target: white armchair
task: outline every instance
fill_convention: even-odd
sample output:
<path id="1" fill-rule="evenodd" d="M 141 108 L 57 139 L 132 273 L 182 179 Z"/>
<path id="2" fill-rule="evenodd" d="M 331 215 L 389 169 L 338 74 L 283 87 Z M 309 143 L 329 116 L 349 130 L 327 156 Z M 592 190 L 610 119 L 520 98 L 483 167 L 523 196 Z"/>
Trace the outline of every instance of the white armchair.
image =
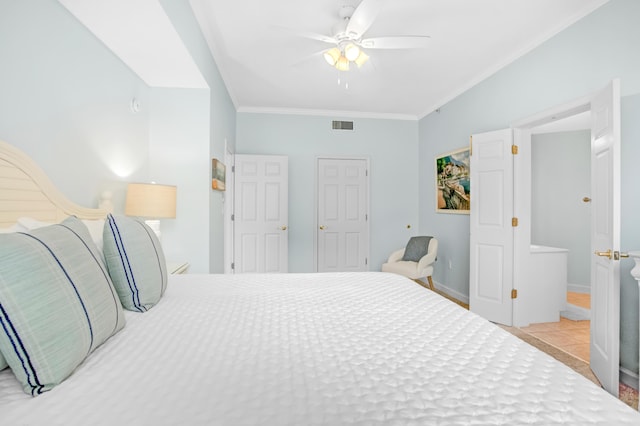
<path id="1" fill-rule="evenodd" d="M 390 255 L 387 262 L 382 265 L 382 271 L 399 274 L 407 277 L 422 285 L 424 284 L 418 279 L 426 277 L 428 281 L 429 289 L 434 289 L 432 278 L 433 270 L 433 265 L 436 260 L 437 255 L 438 243 L 437 239 L 432 237 L 428 242 L 428 247 L 426 253 L 420 257 L 421 254 L 415 255 L 420 252 L 415 250 L 416 244 L 424 244 L 424 240 L 418 240 L 430 237 L 413 237 L 409 242 L 406 247 L 395 251 Z M 411 253 L 410 260 L 404 260 L 405 252 L 409 248 Z M 412 245 L 415 241 L 417 243 Z M 417 261 L 413 260 L 419 258 Z"/>

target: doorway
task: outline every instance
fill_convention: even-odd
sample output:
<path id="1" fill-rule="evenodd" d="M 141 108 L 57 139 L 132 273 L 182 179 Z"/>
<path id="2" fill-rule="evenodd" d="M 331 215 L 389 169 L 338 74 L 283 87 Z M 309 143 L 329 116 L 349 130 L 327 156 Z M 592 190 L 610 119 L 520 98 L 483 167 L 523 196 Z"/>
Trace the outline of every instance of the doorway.
<path id="1" fill-rule="evenodd" d="M 620 81 L 614 79 L 609 85 L 594 94 L 548 110 L 514 124 L 512 138 L 510 129 L 473 135 L 472 178 L 473 192 L 470 222 L 470 309 L 490 320 L 508 325 L 525 326 L 533 322 L 539 306 L 534 300 L 558 289 L 549 290 L 543 285 L 548 282 L 539 275 L 546 269 L 537 267 L 531 252 L 531 128 L 591 110 L 591 159 L 590 281 L 592 295 L 590 337 L 590 366 L 606 390 L 617 396 L 619 383 L 620 245 Z M 498 224 L 504 238 L 494 242 Z M 503 316 L 495 319 L 497 312 Z"/>
<path id="2" fill-rule="evenodd" d="M 515 190 L 514 214 L 530 219 L 531 205 L 531 128 L 590 111 L 590 212 L 590 258 L 589 262 L 591 294 L 590 350 L 589 355 L 591 369 L 607 391 L 617 397 L 619 385 L 620 251 L 620 80 L 613 80 L 603 89 L 591 95 L 560 106 L 524 120 L 514 126 L 515 141 L 525 155 L 514 160 L 518 164 L 520 172 L 515 176 Z M 514 244 L 517 262 L 514 268 L 518 281 L 530 292 L 535 292 L 539 284 L 535 279 L 536 271 L 531 268 L 530 254 L 531 248 L 530 221 L 523 221 L 524 228 L 515 233 Z M 524 300 L 523 309 L 514 309 L 514 321 L 516 325 L 527 325 L 527 318 L 536 308 Z"/>
<path id="3" fill-rule="evenodd" d="M 557 318 L 520 328 L 531 335 L 564 351 L 589 364 L 590 346 L 590 200 L 590 111 L 574 116 L 532 129 L 531 147 L 531 233 L 532 255 L 545 260 L 541 264 L 550 271 L 557 267 L 556 275 L 547 272 L 548 279 L 557 279 L 553 286 L 559 290 L 557 300 L 540 300 L 540 310 L 550 309 Z"/>

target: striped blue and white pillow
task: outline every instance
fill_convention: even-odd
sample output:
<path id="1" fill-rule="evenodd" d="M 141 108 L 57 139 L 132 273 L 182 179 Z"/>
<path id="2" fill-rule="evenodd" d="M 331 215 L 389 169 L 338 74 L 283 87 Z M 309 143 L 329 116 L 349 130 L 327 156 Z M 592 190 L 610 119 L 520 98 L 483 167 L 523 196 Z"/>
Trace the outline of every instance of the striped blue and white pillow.
<path id="1" fill-rule="evenodd" d="M 11 233 L 15 232 L 24 231 L 25 229 L 20 226 L 21 225 L 15 224 L 14 226 L 7 228 L 0 228 L 0 234 L 7 233 Z M 5 359 L 2 354 L 1 352 L 0 355 L 0 371 L 8 367 L 8 365 Z"/>
<path id="2" fill-rule="evenodd" d="M 165 257 L 159 241 L 153 230 L 140 219 L 121 216 L 108 215 L 105 225 L 103 239 L 104 243 L 103 250 L 108 270 L 124 308 L 132 311 L 145 312 L 159 302 L 166 289 L 167 281 L 167 273 Z"/>
<path id="3" fill-rule="evenodd" d="M 70 217 L 61 223 L 24 233 L 0 234 L 0 349 L 9 365 L 27 393 L 37 395 L 52 388 L 68 377 L 79 364 L 96 348 L 125 325 L 123 310 L 104 264 L 84 224 L 76 218 Z"/>

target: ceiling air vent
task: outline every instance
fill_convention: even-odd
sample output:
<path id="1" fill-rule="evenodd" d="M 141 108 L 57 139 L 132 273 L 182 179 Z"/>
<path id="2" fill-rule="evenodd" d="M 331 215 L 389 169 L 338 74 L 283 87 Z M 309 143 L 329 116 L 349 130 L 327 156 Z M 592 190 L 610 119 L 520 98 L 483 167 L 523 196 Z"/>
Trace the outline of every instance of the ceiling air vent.
<path id="1" fill-rule="evenodd" d="M 353 121 L 338 121 L 334 120 L 333 122 L 332 120 L 332 129 L 336 130 L 353 130 Z"/>

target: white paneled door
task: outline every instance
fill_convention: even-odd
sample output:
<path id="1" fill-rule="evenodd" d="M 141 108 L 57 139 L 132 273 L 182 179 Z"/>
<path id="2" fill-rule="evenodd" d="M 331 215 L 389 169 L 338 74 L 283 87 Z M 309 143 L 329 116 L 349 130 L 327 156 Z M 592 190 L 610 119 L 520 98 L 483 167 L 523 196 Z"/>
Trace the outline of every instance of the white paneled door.
<path id="1" fill-rule="evenodd" d="M 283 156 L 244 155 L 235 154 L 234 235 L 234 273 L 252 273 L 277 272 L 284 273 L 288 271 L 288 158 Z"/>
<path id="2" fill-rule="evenodd" d="M 472 135 L 472 152 L 470 164 L 471 178 L 470 236 L 470 310 L 491 321 L 512 326 L 513 312 L 512 292 L 513 286 L 513 157 L 512 152 L 513 138 L 511 129 L 502 130 Z"/>
<path id="3" fill-rule="evenodd" d="M 318 272 L 368 271 L 369 244 L 368 205 L 368 174 L 367 159 L 345 159 L 319 158 L 317 165 L 317 224 L 316 249 L 317 257 L 316 264 Z"/>
<path id="4" fill-rule="evenodd" d="M 617 397 L 619 389 L 619 326 L 620 304 L 620 115 L 620 97 L 619 80 L 613 80 L 611 84 L 592 98 L 591 105 L 591 241 L 593 253 L 591 265 L 591 305 L 590 366 L 604 388 Z"/>

